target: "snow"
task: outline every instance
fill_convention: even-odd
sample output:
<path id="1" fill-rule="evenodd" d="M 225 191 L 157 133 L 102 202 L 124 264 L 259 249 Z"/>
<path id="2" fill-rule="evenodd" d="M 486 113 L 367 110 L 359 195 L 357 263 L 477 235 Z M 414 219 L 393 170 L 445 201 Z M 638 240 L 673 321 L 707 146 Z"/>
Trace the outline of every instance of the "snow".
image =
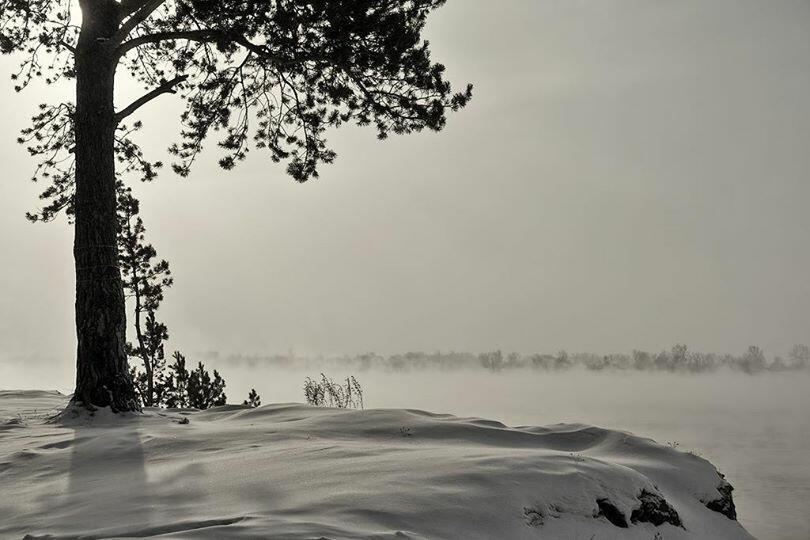
<path id="1" fill-rule="evenodd" d="M 725 484 L 714 467 L 703 458 L 626 433 L 576 424 L 512 428 L 493 421 L 397 409 L 359 411 L 316 408 L 298 404 L 269 405 L 254 409 L 231 405 L 206 411 L 151 409 L 122 417 L 100 409 L 93 417 L 70 410 L 53 418 L 68 400 L 58 392 L 0 392 L 0 538 L 107 538 L 114 537 L 342 539 L 347 538 L 478 539 L 502 538 L 599 539 L 753 539 L 737 522 L 706 507 L 706 502 L 722 498 L 717 488 Z M 677 512 L 683 526 L 630 521 L 643 491 L 659 495 Z M 599 500 L 607 500 L 625 516 L 629 526 L 622 529 L 599 515 Z"/>

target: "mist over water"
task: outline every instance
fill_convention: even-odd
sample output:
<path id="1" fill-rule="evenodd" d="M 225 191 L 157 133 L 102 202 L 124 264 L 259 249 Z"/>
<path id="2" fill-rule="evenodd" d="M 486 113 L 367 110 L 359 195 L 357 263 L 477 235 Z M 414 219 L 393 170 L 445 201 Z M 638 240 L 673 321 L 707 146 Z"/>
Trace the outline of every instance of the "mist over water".
<path id="1" fill-rule="evenodd" d="M 523 369 L 493 372 L 482 369 L 387 371 L 375 369 L 360 371 L 332 366 L 320 366 L 334 380 L 354 373 L 363 386 L 366 408 L 411 408 L 498 420 L 512 426 L 563 423 L 584 423 L 631 432 L 696 453 L 714 463 L 732 483 L 740 521 L 755 537 L 772 540 L 805 540 L 810 537 L 810 523 L 805 517 L 810 485 L 810 374 L 806 371 L 751 375 L 723 370 L 709 374 L 672 374 L 656 372 L 574 370 L 562 372 Z M 251 387 L 258 389 L 264 403 L 302 402 L 304 378 L 320 376 L 319 365 L 281 367 L 237 362 L 219 366 L 228 381 L 229 402 L 244 399 Z"/>
<path id="2" fill-rule="evenodd" d="M 595 370 L 576 367 L 567 370 L 515 368 L 492 371 L 477 361 L 453 368 L 419 367 L 418 362 L 392 363 L 367 365 L 357 358 L 319 359 L 279 356 L 268 358 L 196 353 L 188 358 L 194 365 L 201 359 L 208 369 L 217 369 L 227 382 L 228 403 L 241 403 L 253 387 L 260 393 L 263 404 L 304 401 L 303 385 L 306 377 L 318 378 L 322 372 L 336 381 L 353 374 L 363 386 L 365 408 L 408 408 L 497 420 L 511 426 L 580 423 L 632 432 L 701 456 L 713 463 L 732 482 L 740 522 L 756 537 L 769 540 L 807 540 L 810 536 L 810 522 L 805 518 L 810 491 L 810 370 L 766 371 L 750 374 L 724 367 L 702 373 L 608 369 Z M 72 367 L 66 359 L 55 367 L 47 360 L 9 358 L 0 363 L 0 378 L 5 388 L 56 389 L 66 394 L 71 392 Z"/>

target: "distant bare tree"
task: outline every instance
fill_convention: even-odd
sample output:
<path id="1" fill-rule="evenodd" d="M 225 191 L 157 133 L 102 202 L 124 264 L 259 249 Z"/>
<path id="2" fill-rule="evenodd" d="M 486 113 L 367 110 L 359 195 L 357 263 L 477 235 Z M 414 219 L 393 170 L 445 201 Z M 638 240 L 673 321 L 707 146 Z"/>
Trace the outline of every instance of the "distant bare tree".
<path id="1" fill-rule="evenodd" d="M 789 357 L 791 361 L 791 367 L 797 369 L 804 369 L 810 366 L 810 348 L 806 345 L 795 345 L 791 350 Z"/>

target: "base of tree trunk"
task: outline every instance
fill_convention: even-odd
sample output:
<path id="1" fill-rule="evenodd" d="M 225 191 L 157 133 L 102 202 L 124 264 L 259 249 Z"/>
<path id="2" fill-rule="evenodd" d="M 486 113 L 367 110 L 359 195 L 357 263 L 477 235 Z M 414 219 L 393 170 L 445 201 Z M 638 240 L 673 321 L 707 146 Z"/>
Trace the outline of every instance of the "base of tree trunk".
<path id="1" fill-rule="evenodd" d="M 81 388 L 77 386 L 71 404 L 91 410 L 108 407 L 115 413 L 141 411 L 138 398 L 132 382 L 127 374 L 115 377 L 105 383 L 99 384 L 91 384 Z"/>

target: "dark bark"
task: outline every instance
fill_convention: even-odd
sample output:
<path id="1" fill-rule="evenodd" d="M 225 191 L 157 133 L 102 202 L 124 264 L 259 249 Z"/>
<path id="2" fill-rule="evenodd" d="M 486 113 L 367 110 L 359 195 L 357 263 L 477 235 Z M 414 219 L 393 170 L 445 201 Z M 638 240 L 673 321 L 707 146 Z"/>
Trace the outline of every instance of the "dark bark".
<path id="1" fill-rule="evenodd" d="M 117 3 L 107 0 L 82 0 L 81 5 L 83 16 L 83 24 L 75 56 L 77 81 L 75 132 L 76 183 L 75 202 L 75 232 L 74 251 L 76 274 L 77 377 L 74 401 L 88 407 L 110 407 L 116 411 L 130 411 L 138 408 L 135 390 L 129 373 L 126 350 L 126 323 L 125 300 L 118 263 L 114 141 L 115 132 L 114 83 L 116 62 L 109 39 L 119 26 Z"/>

